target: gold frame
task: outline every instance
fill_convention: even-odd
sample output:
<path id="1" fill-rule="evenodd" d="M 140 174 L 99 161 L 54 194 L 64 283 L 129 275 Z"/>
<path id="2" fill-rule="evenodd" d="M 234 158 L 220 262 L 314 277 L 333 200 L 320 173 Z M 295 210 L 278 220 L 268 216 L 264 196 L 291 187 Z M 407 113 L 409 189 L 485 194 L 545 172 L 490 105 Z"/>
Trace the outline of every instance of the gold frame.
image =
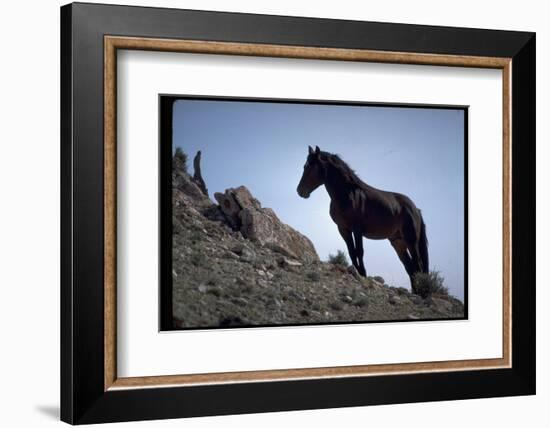
<path id="1" fill-rule="evenodd" d="M 512 359 L 511 350 L 512 329 L 511 308 L 511 208 L 512 175 L 511 154 L 511 58 L 426 54 L 344 49 L 202 41 L 106 36 L 104 40 L 104 329 L 104 391 L 115 389 L 227 383 L 345 377 L 485 369 L 510 368 Z M 452 66 L 501 69 L 503 81 L 503 220 L 503 350 L 501 358 L 392 364 L 234 372 L 121 378 L 117 377 L 116 358 L 116 131 L 116 54 L 118 49 L 140 50 L 290 58 L 428 65 Z"/>

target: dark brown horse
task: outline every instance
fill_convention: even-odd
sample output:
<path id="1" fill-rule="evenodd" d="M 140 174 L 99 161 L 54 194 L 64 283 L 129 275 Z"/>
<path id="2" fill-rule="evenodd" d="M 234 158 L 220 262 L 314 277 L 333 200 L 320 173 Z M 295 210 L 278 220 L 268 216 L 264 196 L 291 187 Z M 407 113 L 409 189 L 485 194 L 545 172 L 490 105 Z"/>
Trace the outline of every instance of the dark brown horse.
<path id="1" fill-rule="evenodd" d="M 345 162 L 337 155 L 322 151 L 317 146 L 314 151 L 310 146 L 302 177 L 297 188 L 298 195 L 306 199 L 319 186 L 324 185 L 331 199 L 330 214 L 347 246 L 350 258 L 360 275 L 367 276 L 363 261 L 363 237 L 370 239 L 388 239 L 398 256 L 411 280 L 411 288 L 415 293 L 414 275 L 419 272 L 429 272 L 428 245 L 425 225 L 420 211 L 408 197 L 402 194 L 379 190 L 363 182 Z"/>

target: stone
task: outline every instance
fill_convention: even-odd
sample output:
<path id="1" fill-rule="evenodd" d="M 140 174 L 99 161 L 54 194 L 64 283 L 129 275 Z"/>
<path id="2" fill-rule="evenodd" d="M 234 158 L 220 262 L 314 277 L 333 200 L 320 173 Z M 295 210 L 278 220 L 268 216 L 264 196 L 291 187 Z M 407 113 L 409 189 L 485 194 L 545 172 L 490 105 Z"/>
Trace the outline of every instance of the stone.
<path id="1" fill-rule="evenodd" d="M 405 295 L 405 296 L 410 294 L 408 290 L 406 288 L 402 287 L 397 287 L 397 292 L 399 296 Z"/>
<path id="2" fill-rule="evenodd" d="M 266 304 L 268 308 L 282 308 L 283 304 L 282 303 L 279 299 L 275 298 L 271 298 Z"/>
<path id="3" fill-rule="evenodd" d="M 241 306 L 245 306 L 248 304 L 248 300 L 242 297 L 235 297 L 237 298 L 233 298 L 232 301 L 233 302 L 238 305 Z"/>
<path id="4" fill-rule="evenodd" d="M 256 254 L 252 251 L 247 248 L 244 248 L 241 254 L 240 259 L 240 260 L 244 262 L 251 263 L 256 259 Z"/>
<path id="5" fill-rule="evenodd" d="M 198 185 L 192 181 L 192 180 L 188 175 L 184 174 L 178 174 L 177 171 L 173 171 L 172 178 L 173 188 L 177 189 L 192 199 L 196 201 L 200 201 L 208 203 L 208 201 L 210 206 L 212 203 L 202 192 Z M 181 199 L 179 202 L 182 203 Z"/>
<path id="6" fill-rule="evenodd" d="M 401 300 L 398 296 L 391 294 L 388 297 L 388 301 L 391 305 L 395 305 L 401 302 Z"/>
<path id="7" fill-rule="evenodd" d="M 320 261 L 312 242 L 307 237 L 281 221 L 271 208 L 262 208 L 260 203 L 244 185 L 239 187 L 226 189 L 224 193 L 216 192 L 214 196 L 226 218 L 229 225 L 235 229 L 240 231 L 243 237 L 274 250 L 288 257 L 306 262 Z"/>
<path id="8" fill-rule="evenodd" d="M 267 288 L 269 285 L 269 284 L 266 280 L 259 278 L 257 279 L 256 280 L 256 284 L 261 287 L 263 288 Z"/>
<path id="9" fill-rule="evenodd" d="M 282 267 L 297 267 L 302 266 L 302 263 L 299 262 L 295 260 L 289 259 L 285 257 L 281 257 L 280 259 L 279 257 L 278 264 Z"/>
<path id="10" fill-rule="evenodd" d="M 243 251 L 245 248 L 245 247 L 242 243 L 238 243 L 238 244 L 232 246 L 231 249 L 232 252 L 240 256 L 241 254 L 242 256 Z"/>
<path id="11" fill-rule="evenodd" d="M 344 303 L 349 303 L 353 302 L 353 300 L 351 296 L 347 295 L 343 295 L 341 299 Z"/>
<path id="12" fill-rule="evenodd" d="M 341 311 L 343 308 L 342 304 L 339 302 L 333 302 L 330 304 L 330 308 L 336 311 Z"/>
<path id="13" fill-rule="evenodd" d="M 417 305 L 419 305 L 423 303 L 423 299 L 419 296 L 414 294 L 412 294 L 408 296 L 411 301 L 412 302 Z"/>
<path id="14" fill-rule="evenodd" d="M 450 302 L 440 298 L 432 297 L 427 301 L 429 301 L 429 305 L 436 310 L 442 313 L 452 312 L 453 306 L 454 305 Z"/>
<path id="15" fill-rule="evenodd" d="M 230 251 L 226 251 L 223 256 L 227 259 L 238 260 L 240 259 L 239 256 L 234 253 Z"/>

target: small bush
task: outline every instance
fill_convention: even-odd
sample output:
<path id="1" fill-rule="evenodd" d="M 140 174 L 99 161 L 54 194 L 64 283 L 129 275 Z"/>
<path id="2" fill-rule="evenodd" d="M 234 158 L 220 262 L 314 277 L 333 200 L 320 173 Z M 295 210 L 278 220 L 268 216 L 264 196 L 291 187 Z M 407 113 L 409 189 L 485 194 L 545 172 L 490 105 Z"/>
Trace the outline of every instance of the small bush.
<path id="1" fill-rule="evenodd" d="M 331 254 L 329 254 L 328 262 L 332 264 L 342 266 L 348 268 L 349 264 L 346 254 L 342 251 L 340 250 L 339 249 L 335 255 Z"/>
<path id="2" fill-rule="evenodd" d="M 309 280 L 313 282 L 318 282 L 321 278 L 320 274 L 318 272 L 314 271 L 311 271 L 306 274 L 306 275 Z"/>
<path id="3" fill-rule="evenodd" d="M 379 276 L 374 276 L 373 279 L 374 280 L 382 284 L 385 284 L 385 281 L 383 277 Z"/>
<path id="4" fill-rule="evenodd" d="M 368 299 L 365 297 L 363 297 L 356 300 L 352 304 L 358 307 L 363 307 L 368 305 Z"/>
<path id="5" fill-rule="evenodd" d="M 444 279 L 438 271 L 432 271 L 428 273 L 417 273 L 414 278 L 414 293 L 419 295 L 423 298 L 427 298 L 433 294 L 439 294 L 448 295 L 448 288 L 444 284 Z"/>
<path id="6" fill-rule="evenodd" d="M 188 165 L 187 167 L 188 158 L 187 154 L 179 147 L 177 147 L 175 151 L 174 158 L 174 164 L 180 166 L 186 173 L 188 170 Z"/>

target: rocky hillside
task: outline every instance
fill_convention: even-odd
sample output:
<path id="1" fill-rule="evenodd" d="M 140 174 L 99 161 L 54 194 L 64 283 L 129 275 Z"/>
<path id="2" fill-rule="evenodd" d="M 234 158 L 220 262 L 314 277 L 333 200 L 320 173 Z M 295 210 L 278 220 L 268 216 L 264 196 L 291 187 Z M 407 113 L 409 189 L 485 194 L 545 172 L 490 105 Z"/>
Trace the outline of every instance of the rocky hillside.
<path id="1" fill-rule="evenodd" d="M 256 325 L 331 323 L 361 321 L 462 318 L 464 309 L 461 301 L 446 295 L 436 295 L 423 299 L 402 288 L 394 288 L 370 278 L 361 278 L 354 269 L 321 261 L 309 239 L 280 221 L 273 210 L 266 208 L 243 186 L 215 194 L 216 204 L 208 197 L 206 187 L 200 175 L 200 153 L 195 165 L 196 172 L 192 178 L 186 171 L 184 154 L 174 156 L 172 177 L 173 189 L 173 310 L 174 328 L 225 327 Z"/>

